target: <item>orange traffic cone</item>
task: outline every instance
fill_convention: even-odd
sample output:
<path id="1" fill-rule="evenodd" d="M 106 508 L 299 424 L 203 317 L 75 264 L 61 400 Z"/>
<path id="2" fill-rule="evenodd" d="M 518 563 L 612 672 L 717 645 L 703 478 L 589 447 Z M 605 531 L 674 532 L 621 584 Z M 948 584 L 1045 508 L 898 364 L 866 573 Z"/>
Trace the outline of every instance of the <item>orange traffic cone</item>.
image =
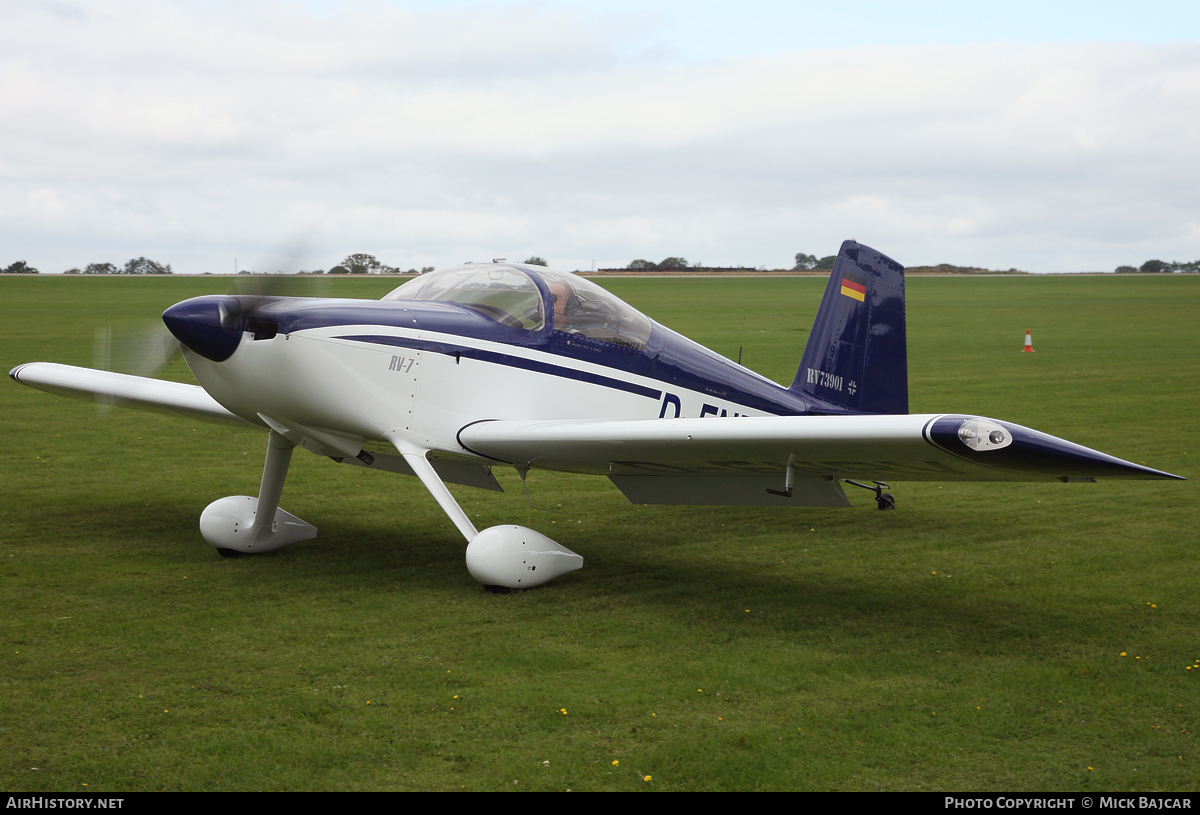
<path id="1" fill-rule="evenodd" d="M 1023 352 L 1030 353 L 1034 352 L 1034 349 L 1032 345 L 1031 332 L 1030 330 L 1027 330 L 1025 339 L 1024 343 Z"/>

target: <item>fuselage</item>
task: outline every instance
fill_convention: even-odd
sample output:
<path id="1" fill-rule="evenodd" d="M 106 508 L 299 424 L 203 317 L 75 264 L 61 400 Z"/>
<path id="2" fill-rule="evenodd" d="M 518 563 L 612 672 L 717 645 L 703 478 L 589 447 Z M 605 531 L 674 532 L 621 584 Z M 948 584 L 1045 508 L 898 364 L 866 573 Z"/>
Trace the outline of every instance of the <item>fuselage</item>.
<path id="1" fill-rule="evenodd" d="M 427 448 L 462 453 L 456 434 L 466 425 L 485 419 L 575 419 L 579 420 L 802 415 L 810 409 L 803 397 L 648 319 L 590 283 L 592 312 L 609 307 L 621 316 L 591 321 L 557 311 L 553 289 L 563 277 L 582 292 L 582 284 L 571 276 L 523 267 L 504 267 L 529 279 L 541 300 L 542 315 L 524 320 L 531 328 L 481 305 L 442 300 L 391 299 L 381 301 L 281 298 L 251 304 L 252 316 L 230 320 L 248 307 L 235 297 L 198 297 L 169 309 L 163 318 L 185 345 L 187 362 L 203 387 L 229 411 L 255 422 L 260 414 L 287 422 L 378 440 L 400 431 Z M 633 339 L 617 330 L 619 320 L 633 321 L 641 326 Z"/>

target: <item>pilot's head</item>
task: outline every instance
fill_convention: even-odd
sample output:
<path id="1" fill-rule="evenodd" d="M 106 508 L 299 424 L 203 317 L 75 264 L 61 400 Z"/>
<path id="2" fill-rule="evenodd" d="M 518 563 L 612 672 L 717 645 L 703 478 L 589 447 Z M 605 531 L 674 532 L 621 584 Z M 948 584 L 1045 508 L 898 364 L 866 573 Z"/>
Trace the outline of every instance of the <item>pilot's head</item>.
<path id="1" fill-rule="evenodd" d="M 572 288 L 567 283 L 557 280 L 549 280 L 548 287 L 553 305 L 555 317 L 555 323 L 560 326 L 566 318 L 566 311 L 568 304 L 575 293 Z"/>

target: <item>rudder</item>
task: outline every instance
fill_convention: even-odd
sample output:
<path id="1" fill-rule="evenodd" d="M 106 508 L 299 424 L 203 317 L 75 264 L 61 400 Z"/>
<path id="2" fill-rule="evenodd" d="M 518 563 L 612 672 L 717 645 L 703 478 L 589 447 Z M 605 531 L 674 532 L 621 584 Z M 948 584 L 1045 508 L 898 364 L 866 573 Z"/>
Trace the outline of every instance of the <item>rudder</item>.
<path id="1" fill-rule="evenodd" d="M 903 266 L 882 254 L 855 241 L 845 241 L 840 248 L 791 390 L 811 400 L 813 413 L 908 414 L 907 364 Z"/>

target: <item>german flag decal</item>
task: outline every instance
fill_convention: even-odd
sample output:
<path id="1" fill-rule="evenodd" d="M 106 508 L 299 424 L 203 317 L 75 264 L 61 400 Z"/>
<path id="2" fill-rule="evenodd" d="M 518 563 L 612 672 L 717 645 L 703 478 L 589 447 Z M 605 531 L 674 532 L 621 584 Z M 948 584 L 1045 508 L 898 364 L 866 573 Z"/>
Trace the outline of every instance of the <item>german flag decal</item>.
<path id="1" fill-rule="evenodd" d="M 861 302 L 865 302 L 866 284 L 866 279 L 856 274 L 849 272 L 843 272 L 840 293 L 853 298 Z"/>

